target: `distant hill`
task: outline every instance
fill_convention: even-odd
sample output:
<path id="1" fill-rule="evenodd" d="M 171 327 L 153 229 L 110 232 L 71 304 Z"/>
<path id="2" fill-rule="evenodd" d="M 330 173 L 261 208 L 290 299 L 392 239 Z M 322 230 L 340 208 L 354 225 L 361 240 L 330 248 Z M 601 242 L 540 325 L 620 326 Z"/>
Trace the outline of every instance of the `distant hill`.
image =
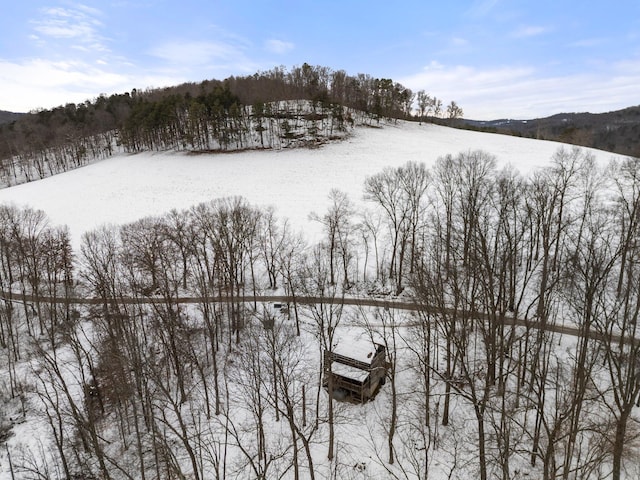
<path id="1" fill-rule="evenodd" d="M 361 74 L 356 76 L 318 66 L 304 64 L 289 71 L 278 68 L 244 77 L 229 77 L 223 81 L 209 80 L 160 89 L 134 90 L 121 94 L 105 95 L 77 104 L 73 103 L 21 116 L 16 122 L 0 124 L 0 185 L 11 185 L 60 173 L 114 153 L 120 149 L 130 152 L 149 150 L 232 151 L 257 148 L 266 149 L 302 146 L 311 147 L 343 135 L 358 122 L 377 123 L 386 119 L 411 119 L 412 91 L 392 80 Z"/>
<path id="2" fill-rule="evenodd" d="M 365 74 L 349 75 L 342 70 L 334 71 L 326 67 L 305 65 L 287 71 L 282 67 L 244 77 L 230 77 L 224 80 L 205 80 L 199 83 L 188 83 L 160 89 L 134 90 L 122 94 L 102 95 L 79 104 L 71 103 L 21 116 L 11 128 L 0 124 L 0 159 L 18 156 L 29 158 L 36 156 L 48 158 L 56 155 L 51 150 L 67 152 L 75 148 L 74 161 L 91 154 L 97 137 L 116 133 L 121 144 L 134 151 L 145 149 L 189 148 L 195 150 L 209 150 L 211 140 L 220 140 L 224 148 L 235 146 L 235 133 L 243 133 L 250 121 L 259 128 L 258 121 L 287 120 L 284 130 L 297 127 L 290 115 L 298 116 L 300 112 L 280 112 L 281 103 L 294 100 L 312 102 L 315 118 L 304 119 L 319 122 L 329 114 L 345 124 L 351 122 L 345 110 L 357 110 L 377 119 L 409 119 L 411 115 L 412 91 L 391 79 L 377 78 Z M 292 135 L 292 131 L 285 131 L 284 135 Z"/>
<path id="3" fill-rule="evenodd" d="M 24 114 L 5 111 L 0 110 L 0 125 L 2 124 L 9 123 L 16 120 L 22 116 Z"/>
<path id="4" fill-rule="evenodd" d="M 544 118 L 529 120 L 518 120 L 504 119 L 488 121 L 462 120 L 464 128 L 474 129 L 491 132 L 541 139 L 558 141 L 605 150 L 625 155 L 640 157 L 640 105 L 621 110 L 599 114 L 583 113 L 563 113 Z"/>

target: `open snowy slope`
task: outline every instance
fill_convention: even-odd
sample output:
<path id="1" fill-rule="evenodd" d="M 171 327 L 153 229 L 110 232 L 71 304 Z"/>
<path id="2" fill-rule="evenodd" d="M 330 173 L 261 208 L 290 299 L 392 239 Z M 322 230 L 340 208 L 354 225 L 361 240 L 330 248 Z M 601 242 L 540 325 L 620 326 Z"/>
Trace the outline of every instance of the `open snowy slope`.
<path id="1" fill-rule="evenodd" d="M 73 245 L 78 246 L 83 233 L 104 223 L 121 224 L 149 215 L 158 215 L 173 209 L 185 209 L 198 203 L 221 197 L 239 195 L 260 206 L 274 205 L 279 216 L 289 218 L 295 230 L 303 229 L 311 241 L 320 227 L 307 219 L 311 211 L 323 213 L 328 203 L 327 195 L 333 187 L 347 192 L 355 203 L 361 202 L 363 182 L 367 176 L 378 172 L 387 166 L 398 166 L 410 161 L 423 162 L 430 166 L 440 156 L 471 150 L 482 149 L 496 156 L 499 165 L 511 164 L 524 174 L 539 166 L 546 164 L 561 144 L 543 141 L 453 129 L 441 126 L 399 122 L 382 128 L 357 128 L 350 139 L 313 150 L 254 151 L 231 154 L 203 155 L 169 152 L 118 156 L 63 174 L 35 182 L 0 190 L 0 202 L 25 205 L 44 210 L 55 224 L 67 224 L 71 230 Z M 598 161 L 605 162 L 616 156 L 611 153 L 593 150 Z"/>

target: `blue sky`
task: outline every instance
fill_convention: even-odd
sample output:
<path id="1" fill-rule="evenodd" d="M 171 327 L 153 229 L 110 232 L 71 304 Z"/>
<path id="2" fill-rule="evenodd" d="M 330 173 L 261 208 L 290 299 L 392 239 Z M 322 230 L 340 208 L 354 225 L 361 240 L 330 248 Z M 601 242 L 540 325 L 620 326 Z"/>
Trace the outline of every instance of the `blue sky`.
<path id="1" fill-rule="evenodd" d="M 306 62 L 353 74 L 364 73 L 377 77 L 391 78 L 416 91 L 422 89 L 448 103 L 454 99 L 463 109 L 466 118 L 530 118 L 568 111 L 603 112 L 640 104 L 640 0 L 475 0 L 382 2 L 377 0 L 250 0 L 108 0 L 79 2 L 63 0 L 27 0 L 4 6 L 0 21 L 0 110 L 25 111 L 93 99 L 101 93 L 108 94 L 236 75 L 248 75 L 277 66 L 292 67 Z"/>

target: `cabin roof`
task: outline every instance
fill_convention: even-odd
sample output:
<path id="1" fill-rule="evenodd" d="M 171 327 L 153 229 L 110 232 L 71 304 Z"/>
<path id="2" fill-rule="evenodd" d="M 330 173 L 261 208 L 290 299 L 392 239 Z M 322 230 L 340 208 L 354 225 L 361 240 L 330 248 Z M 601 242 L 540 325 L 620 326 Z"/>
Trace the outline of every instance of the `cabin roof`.
<path id="1" fill-rule="evenodd" d="M 372 339 L 360 335 L 354 336 L 356 335 L 341 334 L 339 338 L 334 342 L 333 353 L 347 357 L 369 365 L 372 363 L 375 357 L 378 345 L 370 340 Z"/>
<path id="2" fill-rule="evenodd" d="M 331 367 L 332 373 L 336 375 L 356 381 L 360 383 L 364 382 L 369 374 L 369 371 L 361 369 L 348 365 L 337 362 L 332 362 Z"/>

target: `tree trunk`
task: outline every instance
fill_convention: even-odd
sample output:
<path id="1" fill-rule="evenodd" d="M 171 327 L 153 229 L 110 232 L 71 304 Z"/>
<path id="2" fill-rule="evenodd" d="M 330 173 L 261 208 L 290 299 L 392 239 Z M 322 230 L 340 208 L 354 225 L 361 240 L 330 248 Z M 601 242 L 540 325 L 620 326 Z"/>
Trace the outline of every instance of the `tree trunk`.
<path id="1" fill-rule="evenodd" d="M 612 480 L 621 480 L 622 461 L 627 424 L 627 419 L 629 412 L 624 412 L 622 416 L 616 421 L 616 429 L 613 450 Z"/>

